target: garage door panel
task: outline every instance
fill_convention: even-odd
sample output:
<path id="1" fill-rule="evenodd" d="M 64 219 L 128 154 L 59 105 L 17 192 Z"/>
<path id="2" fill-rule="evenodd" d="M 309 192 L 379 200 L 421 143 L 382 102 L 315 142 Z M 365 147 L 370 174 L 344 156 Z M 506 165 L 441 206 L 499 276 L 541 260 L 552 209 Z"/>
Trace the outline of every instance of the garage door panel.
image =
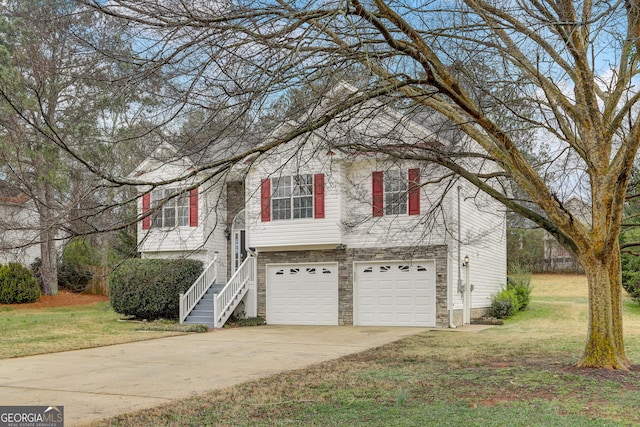
<path id="1" fill-rule="evenodd" d="M 267 265 L 267 323 L 277 324 L 338 325 L 338 300 L 337 263 L 322 264 Z"/>
<path id="2" fill-rule="evenodd" d="M 435 261 L 384 261 L 368 263 L 354 263 L 354 270 L 356 277 L 354 284 L 354 322 L 359 325 L 387 326 L 435 326 Z"/>

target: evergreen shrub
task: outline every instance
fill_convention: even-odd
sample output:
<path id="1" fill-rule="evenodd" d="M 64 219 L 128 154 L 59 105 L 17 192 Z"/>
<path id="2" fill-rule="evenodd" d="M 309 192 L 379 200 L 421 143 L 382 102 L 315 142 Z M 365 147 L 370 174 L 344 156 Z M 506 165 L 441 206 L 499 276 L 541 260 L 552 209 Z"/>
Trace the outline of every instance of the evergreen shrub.
<path id="1" fill-rule="evenodd" d="M 36 278 L 31 270 L 19 263 L 10 263 L 6 265 L 0 265 L 0 303 L 9 304 L 29 303 L 36 302 L 40 296 L 40 287 Z"/>
<path id="2" fill-rule="evenodd" d="M 68 242 L 63 251 L 58 267 L 58 286 L 63 289 L 78 293 L 84 292 L 87 288 L 93 276 L 93 272 L 89 270 L 88 266 L 99 265 L 98 254 L 86 239 L 82 237 L 75 237 Z"/>
<path id="3" fill-rule="evenodd" d="M 622 286 L 628 294 L 636 303 L 640 303 L 640 257 L 632 254 L 622 254 L 621 265 L 622 263 Z"/>
<path id="4" fill-rule="evenodd" d="M 505 288 L 491 298 L 491 305 L 489 309 L 489 315 L 497 319 L 502 319 L 507 318 L 515 314 L 520 309 L 519 305 L 518 296 L 514 289 Z"/>
<path id="5" fill-rule="evenodd" d="M 523 310 L 528 307 L 530 300 L 530 295 L 532 290 L 531 281 L 531 271 L 528 269 L 518 264 L 511 265 L 511 274 L 507 281 L 507 289 L 510 289 L 514 291 L 518 300 L 518 310 Z"/>
<path id="6" fill-rule="evenodd" d="M 142 319 L 177 319 L 179 315 L 179 294 L 186 292 L 203 271 L 203 262 L 195 260 L 137 259 L 130 259 L 125 261 L 110 274 L 109 281 L 110 298 L 113 309 L 121 314 Z"/>

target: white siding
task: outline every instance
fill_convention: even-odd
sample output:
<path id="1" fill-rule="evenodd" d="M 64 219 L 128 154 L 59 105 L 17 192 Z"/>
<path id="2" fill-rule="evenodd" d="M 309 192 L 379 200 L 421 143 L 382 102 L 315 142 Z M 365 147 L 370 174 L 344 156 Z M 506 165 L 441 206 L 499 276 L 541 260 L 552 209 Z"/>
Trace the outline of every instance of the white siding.
<path id="1" fill-rule="evenodd" d="M 185 257 L 195 259 L 200 259 L 205 262 L 212 260 L 217 250 L 219 262 L 219 271 L 224 275 L 226 271 L 226 241 L 224 234 L 226 215 L 226 206 L 224 186 L 221 182 L 206 182 L 199 187 L 198 202 L 198 223 L 197 227 L 187 226 L 177 226 L 169 228 L 159 228 L 152 226 L 147 230 L 142 230 L 142 222 L 138 222 L 138 245 L 143 257 L 150 258 L 174 258 Z M 146 164 L 147 171 L 138 177 L 141 181 L 156 182 L 182 176 L 189 172 L 190 164 L 185 161 L 168 164 L 162 164 L 149 160 Z M 166 187 L 175 189 L 186 188 L 198 181 L 198 176 Z M 142 212 L 142 198 L 138 200 L 138 213 Z"/>
<path id="2" fill-rule="evenodd" d="M 276 248 L 309 246 L 336 245 L 342 243 L 340 224 L 341 216 L 341 202 L 340 189 L 342 185 L 340 165 L 332 162 L 331 155 L 327 154 L 326 150 L 316 149 L 310 144 L 296 153 L 285 152 L 274 153 L 252 166 L 246 180 L 246 191 L 247 203 L 245 212 L 247 229 L 248 246 L 256 248 Z M 324 173 L 325 195 L 325 216 L 321 219 L 310 218 L 285 220 L 273 220 L 265 222 L 261 221 L 261 197 L 260 188 L 262 179 L 282 176 Z"/>
<path id="3" fill-rule="evenodd" d="M 225 283 L 229 279 L 226 276 L 227 270 L 226 266 L 227 258 L 227 241 L 224 234 L 226 227 L 226 184 L 219 182 L 202 185 L 201 190 L 200 197 L 202 209 L 200 212 L 201 221 L 204 227 L 204 244 L 207 254 L 208 260 L 212 260 L 216 253 L 218 261 L 218 276 L 223 279 Z"/>
<path id="4" fill-rule="evenodd" d="M 420 215 L 401 214 L 397 215 L 384 215 L 380 217 L 372 217 L 372 172 L 377 171 L 383 171 L 393 169 L 400 169 L 407 174 L 409 168 L 420 168 L 421 165 L 408 162 L 397 164 L 382 162 L 360 160 L 349 164 L 345 181 L 344 196 L 347 205 L 346 212 L 343 222 L 345 231 L 345 242 L 348 247 L 356 248 L 377 247 L 441 245 L 445 243 L 445 225 L 442 214 L 443 208 L 441 201 L 444 187 L 437 184 L 422 186 L 420 190 Z M 429 165 L 430 171 L 421 170 L 420 182 L 426 182 L 428 178 L 439 171 L 434 167 Z"/>
<path id="5" fill-rule="evenodd" d="M 38 215 L 32 202 L 29 201 L 24 203 L 0 203 L 0 227 L 3 231 L 0 234 L 0 263 L 18 262 L 28 267 L 40 256 L 40 251 L 38 225 Z M 61 245 L 60 240 L 55 243 Z M 23 229 L 28 226 L 32 229 Z"/>
<path id="6" fill-rule="evenodd" d="M 461 294 L 457 292 L 458 284 L 458 265 L 462 263 L 465 256 L 469 256 L 469 282 L 473 287 L 471 308 L 489 307 L 491 297 L 505 285 L 507 269 L 506 250 L 506 219 L 504 211 L 505 207 L 467 184 L 461 190 L 461 259 L 458 259 L 457 222 L 457 191 L 451 191 L 449 202 L 452 221 L 449 251 L 450 270 L 449 271 L 450 283 L 454 291 L 454 309 L 462 309 L 462 303 Z M 464 266 L 461 271 L 463 285 L 467 277 Z"/>

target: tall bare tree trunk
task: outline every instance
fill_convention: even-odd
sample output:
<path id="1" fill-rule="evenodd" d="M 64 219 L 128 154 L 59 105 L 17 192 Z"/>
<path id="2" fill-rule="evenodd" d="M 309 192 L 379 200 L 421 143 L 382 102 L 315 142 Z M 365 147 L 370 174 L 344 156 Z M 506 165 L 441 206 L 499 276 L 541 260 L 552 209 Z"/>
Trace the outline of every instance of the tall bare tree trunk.
<path id="1" fill-rule="evenodd" d="M 41 268 L 40 272 L 43 285 L 43 291 L 45 295 L 57 295 L 58 291 L 57 264 L 57 256 L 55 244 L 55 234 L 49 229 L 44 229 L 40 231 L 41 241 L 40 245 L 41 251 Z"/>
<path id="2" fill-rule="evenodd" d="M 594 256 L 582 256 L 581 260 L 587 276 L 589 291 L 589 306 L 587 339 L 584 354 L 578 365 L 582 367 L 594 367 L 627 370 L 631 363 L 627 358 L 623 342 L 622 313 L 622 294 L 620 260 L 619 249 L 616 245 L 615 252 L 605 259 L 599 259 Z"/>
<path id="3" fill-rule="evenodd" d="M 57 262 L 57 253 L 55 241 L 57 229 L 53 211 L 51 207 L 53 202 L 50 189 L 46 183 L 38 185 L 38 191 L 40 196 L 38 200 L 45 202 L 43 203 L 38 202 L 39 223 L 40 231 L 41 265 L 41 270 L 40 272 L 43 285 L 43 291 L 45 295 L 57 295 L 58 291 Z"/>

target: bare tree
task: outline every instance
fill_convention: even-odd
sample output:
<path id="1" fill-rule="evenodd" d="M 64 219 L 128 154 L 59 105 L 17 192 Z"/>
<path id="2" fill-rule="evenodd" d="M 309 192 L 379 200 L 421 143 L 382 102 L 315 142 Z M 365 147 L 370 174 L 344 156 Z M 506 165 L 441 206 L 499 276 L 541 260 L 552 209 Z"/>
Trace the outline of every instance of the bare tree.
<path id="1" fill-rule="evenodd" d="M 623 346 L 619 234 L 630 171 L 640 142 L 637 80 L 640 45 L 640 10 L 637 1 L 623 0 L 611 2 L 474 0 L 411 2 L 349 0 L 292 2 L 274 0 L 210 2 L 120 1 L 84 1 L 136 30 L 144 50 L 134 60 L 147 77 L 161 69 L 171 76 L 165 93 L 174 113 L 187 105 L 244 105 L 246 113 L 261 114 L 283 90 L 305 86 L 323 69 L 356 69 L 361 71 L 359 92 L 321 108 L 270 144 L 248 151 L 263 151 L 330 123 L 344 113 L 374 98 L 416 111 L 437 111 L 472 141 L 446 148 L 430 142 L 432 135 L 425 135 L 425 143 L 401 148 L 404 156 L 444 166 L 516 212 L 544 228 L 575 255 L 586 271 L 589 285 L 589 322 L 585 351 L 579 366 L 625 369 L 630 365 Z M 350 144 L 345 137 L 344 144 L 361 151 L 381 151 L 397 156 L 401 142 L 391 147 L 361 140 Z M 590 206 L 590 218 L 585 222 L 564 205 L 569 196 L 580 197 Z M 206 165 L 212 172 L 231 163 L 218 162 Z M 512 197 L 511 186 L 516 185 L 518 197 Z M 226 160 L 235 161 L 249 152 Z"/>
<path id="2" fill-rule="evenodd" d="M 96 54 L 95 49 L 108 43 L 112 55 L 122 55 L 126 50 L 126 43 L 119 42 L 119 33 L 112 31 L 95 31 L 108 27 L 104 17 L 91 10 L 66 1 L 17 0 L 2 2 L 0 26 L 0 136 L 2 175 L 33 201 L 37 218 L 34 225 L 37 229 L 41 258 L 40 274 L 45 294 L 54 295 L 58 292 L 57 269 L 57 241 L 74 233 L 74 226 L 87 206 L 95 205 L 96 188 L 98 184 L 75 155 L 96 159 L 105 166 L 108 162 L 104 153 L 109 151 L 101 131 L 116 119 L 115 113 L 125 108 L 131 98 L 110 81 L 119 68 L 114 62 Z M 100 37 L 108 33 L 108 41 Z"/>

